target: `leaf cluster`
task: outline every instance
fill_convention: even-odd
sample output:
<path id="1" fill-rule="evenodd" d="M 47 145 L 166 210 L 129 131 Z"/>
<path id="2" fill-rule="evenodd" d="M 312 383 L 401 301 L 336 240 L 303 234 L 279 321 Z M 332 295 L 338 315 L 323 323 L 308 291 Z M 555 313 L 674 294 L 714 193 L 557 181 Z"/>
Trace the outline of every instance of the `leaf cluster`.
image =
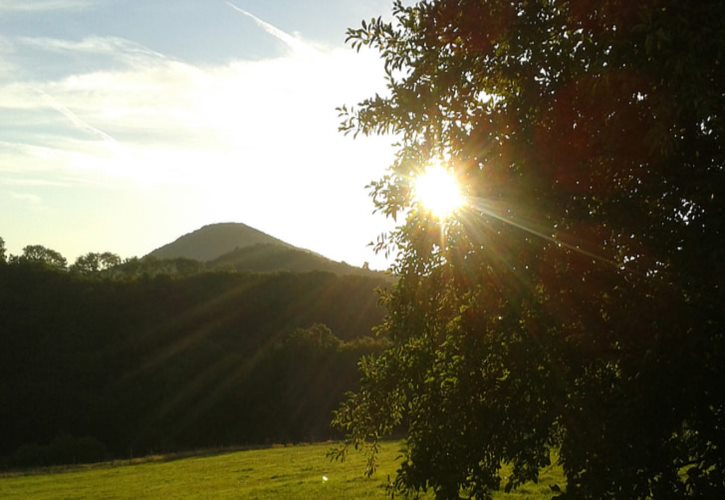
<path id="1" fill-rule="evenodd" d="M 382 54 L 389 91 L 342 110 L 341 131 L 367 134 L 392 133 L 399 138 L 397 157 L 385 177 L 370 184 L 375 209 L 399 221 L 397 228 L 379 240 L 378 248 L 398 256 L 392 269 L 400 278 L 387 300 L 388 315 L 380 333 L 393 343 L 382 355 L 363 362 L 361 388 L 339 410 L 335 423 L 348 434 L 348 446 L 366 446 L 399 429 L 406 434 L 408 448 L 394 485 L 402 492 L 434 491 L 439 498 L 454 498 L 461 494 L 483 498 L 501 486 L 508 489 L 535 478 L 556 447 L 567 476 L 566 495 L 575 498 L 667 497 L 672 495 L 721 496 L 725 491 L 725 397 L 725 330 L 722 253 L 725 222 L 725 65 L 725 9 L 721 1 L 683 2 L 665 0 L 584 2 L 517 0 L 434 0 L 405 5 L 396 1 L 393 21 L 375 19 L 347 33 L 353 48 L 370 47 Z M 433 159 L 442 159 L 454 170 L 468 197 L 468 208 L 443 223 L 418 209 L 411 196 L 410 181 Z M 513 476 L 499 478 L 501 462 L 513 463 Z"/>

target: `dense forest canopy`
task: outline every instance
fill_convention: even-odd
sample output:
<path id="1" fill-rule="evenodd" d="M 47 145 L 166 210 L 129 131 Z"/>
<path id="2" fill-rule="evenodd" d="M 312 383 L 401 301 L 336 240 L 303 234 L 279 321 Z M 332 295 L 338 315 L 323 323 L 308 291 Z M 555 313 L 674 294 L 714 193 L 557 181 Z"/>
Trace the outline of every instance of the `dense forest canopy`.
<path id="1" fill-rule="evenodd" d="M 209 272 L 203 263 L 186 259 L 120 259 L 109 252 L 83 254 L 68 268 L 59 252 L 32 244 L 20 255 L 0 260 L 0 425 L 4 433 L 0 446 L 0 465 L 16 467 L 85 461 L 191 448 L 320 440 L 337 436 L 329 426 L 331 413 L 347 391 L 357 386 L 357 362 L 361 355 L 379 351 L 384 342 L 370 338 L 371 329 L 384 317 L 375 289 L 388 287 L 388 279 L 373 276 L 337 275 L 325 272 L 289 273 Z"/>
<path id="2" fill-rule="evenodd" d="M 434 0 L 395 4 L 393 22 L 373 18 L 347 34 L 353 48 L 369 47 L 382 54 L 389 91 L 342 110 L 342 131 L 367 134 L 392 133 L 400 138 L 398 155 L 387 176 L 372 184 L 374 206 L 400 223 L 379 245 L 398 255 L 393 270 L 400 278 L 387 300 L 388 315 L 382 332 L 392 344 L 383 354 L 365 360 L 361 388 L 337 411 L 336 424 L 347 433 L 350 446 L 371 445 L 398 427 L 407 432 L 407 450 L 394 485 L 404 493 L 432 489 L 439 498 L 486 497 L 502 486 L 508 489 L 535 478 L 550 461 L 550 450 L 557 449 L 566 474 L 565 494 L 572 498 L 614 498 L 691 496 L 712 498 L 725 496 L 725 268 L 722 264 L 725 221 L 725 3 L 719 0 L 697 1 Z M 442 221 L 416 203 L 412 186 L 431 161 L 442 162 L 457 178 L 469 202 L 455 216 Z M 512 463 L 514 473 L 503 483 L 499 476 L 501 462 Z"/>

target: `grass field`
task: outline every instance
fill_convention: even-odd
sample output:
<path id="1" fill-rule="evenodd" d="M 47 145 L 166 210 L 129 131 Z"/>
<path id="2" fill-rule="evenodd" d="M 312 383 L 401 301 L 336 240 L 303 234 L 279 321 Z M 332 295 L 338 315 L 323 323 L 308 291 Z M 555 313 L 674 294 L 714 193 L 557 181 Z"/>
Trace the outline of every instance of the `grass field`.
<path id="1" fill-rule="evenodd" d="M 325 455 L 332 445 L 324 444 L 290 446 L 170 460 L 166 457 L 153 457 L 142 463 L 103 464 L 52 471 L 0 476 L 0 498 L 105 498 L 325 498 L 385 498 L 388 476 L 392 477 L 396 468 L 396 459 L 399 454 L 399 443 L 387 443 L 382 446 L 379 471 L 371 478 L 363 477 L 365 457 L 355 452 L 343 463 L 329 461 Z M 553 495 L 549 486 L 555 483 L 564 484 L 560 467 L 552 467 L 543 473 L 540 483 L 526 485 L 512 494 L 501 494 L 496 498 L 549 498 Z"/>

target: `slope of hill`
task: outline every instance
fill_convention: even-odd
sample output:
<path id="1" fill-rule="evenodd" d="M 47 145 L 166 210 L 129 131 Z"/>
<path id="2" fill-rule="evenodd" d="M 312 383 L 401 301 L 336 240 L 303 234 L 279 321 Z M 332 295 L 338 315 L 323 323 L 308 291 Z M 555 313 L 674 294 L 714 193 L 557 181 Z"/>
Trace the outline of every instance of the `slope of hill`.
<path id="1" fill-rule="evenodd" d="M 0 470 L 5 462 L 21 466 L 82 461 L 79 448 L 106 449 L 112 457 L 162 450 L 176 450 L 231 444 L 303 441 L 340 437 L 329 428 L 330 416 L 347 391 L 355 389 L 359 376 L 357 362 L 362 355 L 380 351 L 381 341 L 369 337 L 372 328 L 384 319 L 375 289 L 389 284 L 382 278 L 324 273 L 202 273 L 187 277 L 160 276 L 126 280 L 89 277 L 28 264 L 0 264 L 0 430 Z"/>
<path id="2" fill-rule="evenodd" d="M 275 245 L 287 248 L 295 248 L 287 243 L 241 223 L 218 223 L 204 226 L 197 230 L 182 236 L 172 242 L 152 251 L 149 255 L 161 259 L 187 258 L 204 262 L 212 260 L 238 248 L 243 248 L 260 244 Z"/>
<path id="3" fill-rule="evenodd" d="M 161 260 L 190 259 L 205 263 L 204 268 L 209 271 L 226 271 L 266 273 L 279 271 L 296 272 L 325 271 L 340 275 L 348 274 L 383 277 L 385 273 L 370 270 L 335 261 L 308 250 L 296 247 L 241 223 L 220 223 L 205 226 L 151 252 L 148 256 Z"/>
<path id="4" fill-rule="evenodd" d="M 229 270 L 240 272 L 258 272 L 262 273 L 280 271 L 299 272 L 322 271 L 329 272 L 340 275 L 350 274 L 359 275 L 385 275 L 383 273 L 360 268 L 344 263 L 333 261 L 315 253 L 292 247 L 273 244 L 258 244 L 242 248 L 238 248 L 207 263 L 207 269 L 220 271 Z"/>

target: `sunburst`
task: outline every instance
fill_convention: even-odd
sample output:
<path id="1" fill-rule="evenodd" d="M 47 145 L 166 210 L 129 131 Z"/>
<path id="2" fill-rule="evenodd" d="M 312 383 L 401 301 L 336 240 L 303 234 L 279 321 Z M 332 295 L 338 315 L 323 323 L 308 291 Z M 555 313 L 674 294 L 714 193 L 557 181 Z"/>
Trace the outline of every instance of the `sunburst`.
<path id="1" fill-rule="evenodd" d="M 440 220 L 448 219 L 464 206 L 466 200 L 458 180 L 453 172 L 439 164 L 433 164 L 413 180 L 413 189 L 414 199 L 426 210 Z"/>

